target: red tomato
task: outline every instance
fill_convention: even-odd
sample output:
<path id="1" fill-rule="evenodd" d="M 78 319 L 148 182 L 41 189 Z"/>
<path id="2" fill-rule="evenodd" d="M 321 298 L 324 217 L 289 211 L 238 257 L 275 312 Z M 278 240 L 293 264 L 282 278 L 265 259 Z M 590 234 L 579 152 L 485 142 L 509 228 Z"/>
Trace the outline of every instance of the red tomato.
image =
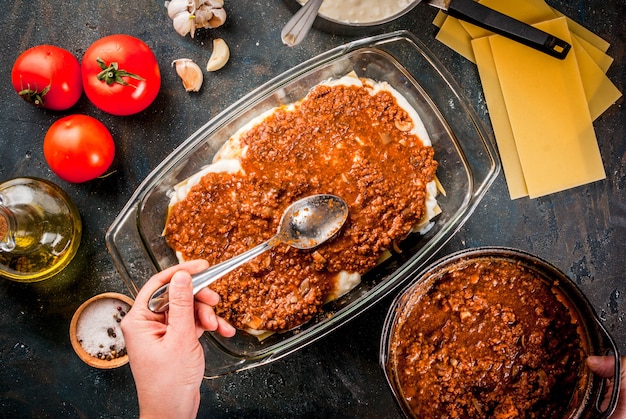
<path id="1" fill-rule="evenodd" d="M 148 107 L 155 99 L 160 89 L 161 79 L 160 70 L 155 56 L 148 46 L 142 41 L 132 36 L 121 34 L 116 34 L 99 39 L 90 46 L 85 53 L 82 62 L 82 79 L 86 95 L 94 105 L 104 111 L 114 115 L 129 115 L 137 113 Z"/>
<path id="2" fill-rule="evenodd" d="M 75 183 L 84 182 L 95 178 L 105 173 L 112 163 L 115 152 L 115 147 L 113 139 L 109 131 L 99 120 L 86 115 L 77 114 L 64 117 L 52 124 L 45 136 L 43 146 L 45 158 L 52 171 L 64 180 Z"/>
<path id="3" fill-rule="evenodd" d="M 39 45 L 24 51 L 16 60 L 13 66 L 11 76 L 14 89 L 24 99 L 38 106 L 52 110 L 64 110 L 70 108 L 78 101 L 82 93 L 81 67 L 77 58 L 67 50 L 51 45 Z"/>

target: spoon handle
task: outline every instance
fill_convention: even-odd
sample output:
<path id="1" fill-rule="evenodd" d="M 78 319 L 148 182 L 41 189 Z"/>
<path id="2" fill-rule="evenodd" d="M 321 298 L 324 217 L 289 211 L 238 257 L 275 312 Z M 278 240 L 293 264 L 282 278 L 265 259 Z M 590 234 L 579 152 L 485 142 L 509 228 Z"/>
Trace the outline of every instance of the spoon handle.
<path id="1" fill-rule="evenodd" d="M 214 265 L 199 273 L 192 275 L 193 294 L 195 295 L 201 290 L 238 267 L 275 246 L 278 242 L 275 237 L 221 263 Z M 169 294 L 168 292 L 169 284 L 165 284 L 153 293 L 148 303 L 148 308 L 155 313 L 160 313 L 166 311 L 169 305 Z"/>
<path id="2" fill-rule="evenodd" d="M 192 275 L 193 295 L 197 294 L 198 292 L 232 271 L 238 267 L 275 246 L 275 240 L 271 239 L 227 260 L 211 267 L 199 273 Z"/>
<path id="3" fill-rule="evenodd" d="M 303 40 L 313 24 L 323 0 L 308 0 L 289 20 L 282 29 L 281 34 L 281 38 L 284 44 L 291 47 L 299 44 Z"/>

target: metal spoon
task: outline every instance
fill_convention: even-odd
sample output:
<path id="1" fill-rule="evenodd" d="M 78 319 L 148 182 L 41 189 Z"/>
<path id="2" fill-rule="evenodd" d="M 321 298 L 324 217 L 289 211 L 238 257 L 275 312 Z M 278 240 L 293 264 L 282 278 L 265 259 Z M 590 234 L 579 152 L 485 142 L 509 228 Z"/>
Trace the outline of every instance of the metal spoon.
<path id="1" fill-rule="evenodd" d="M 346 221 L 348 213 L 348 206 L 344 200 L 334 195 L 326 194 L 319 194 L 310 196 L 299 200 L 289 206 L 282 215 L 277 233 L 274 237 L 243 253 L 192 276 L 193 294 L 197 294 L 199 291 L 248 261 L 281 243 L 300 249 L 310 249 L 320 245 L 337 233 Z M 158 313 L 166 311 L 169 305 L 168 290 L 169 285 L 166 284 L 153 293 L 147 306 L 150 310 Z"/>
<path id="2" fill-rule="evenodd" d="M 309 31 L 316 17 L 323 0 L 308 0 L 289 20 L 281 31 L 281 38 L 284 44 L 291 47 L 299 44 L 305 37 Z"/>

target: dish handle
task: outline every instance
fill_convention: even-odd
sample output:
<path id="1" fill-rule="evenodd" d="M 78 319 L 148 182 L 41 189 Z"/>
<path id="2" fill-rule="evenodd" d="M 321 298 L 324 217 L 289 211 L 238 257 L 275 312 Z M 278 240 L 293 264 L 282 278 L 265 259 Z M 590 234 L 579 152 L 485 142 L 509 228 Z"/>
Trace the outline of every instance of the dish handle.
<path id="1" fill-rule="evenodd" d="M 609 380 L 600 377 L 594 374 L 593 378 L 594 382 L 599 382 L 598 391 L 594 394 L 592 394 L 593 404 L 590 403 L 595 411 L 592 417 L 602 418 L 603 419 L 608 418 L 612 415 L 616 408 L 619 396 L 621 383 L 619 378 L 621 375 L 621 358 L 618 350 L 613 340 L 598 318 L 594 318 L 601 336 L 602 341 L 599 355 L 612 355 L 614 359 L 614 371 L 612 385 L 610 385 Z M 603 408 L 605 397 L 608 397 L 607 391 L 611 391 L 607 406 Z"/>

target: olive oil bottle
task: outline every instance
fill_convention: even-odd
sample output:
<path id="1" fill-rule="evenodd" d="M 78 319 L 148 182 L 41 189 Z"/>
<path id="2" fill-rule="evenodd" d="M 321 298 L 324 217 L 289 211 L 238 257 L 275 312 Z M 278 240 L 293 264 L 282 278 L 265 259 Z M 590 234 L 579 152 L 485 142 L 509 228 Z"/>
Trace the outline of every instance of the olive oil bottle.
<path id="1" fill-rule="evenodd" d="M 82 228 L 79 212 L 67 194 L 56 185 L 46 180 L 34 178 L 16 178 L 0 184 L 0 276 L 19 282 L 33 282 L 47 279 L 61 271 L 75 255 L 80 243 Z"/>

